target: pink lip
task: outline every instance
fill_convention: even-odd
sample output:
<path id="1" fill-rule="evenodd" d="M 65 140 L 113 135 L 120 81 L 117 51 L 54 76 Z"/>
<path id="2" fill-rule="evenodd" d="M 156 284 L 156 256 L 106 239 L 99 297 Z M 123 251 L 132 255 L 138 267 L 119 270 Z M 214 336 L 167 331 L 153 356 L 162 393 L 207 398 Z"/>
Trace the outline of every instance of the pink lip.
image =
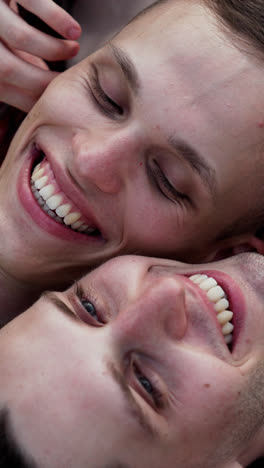
<path id="1" fill-rule="evenodd" d="M 31 191 L 30 182 L 32 166 L 37 155 L 34 144 L 30 148 L 28 151 L 28 156 L 25 160 L 25 163 L 22 167 L 18 179 L 17 186 L 18 196 L 22 205 L 29 214 L 35 223 L 48 233 L 66 241 L 97 244 L 105 242 L 103 238 L 98 236 L 93 237 L 80 233 L 74 231 L 55 221 L 40 208 Z M 79 201 L 79 197 L 76 197 L 76 191 L 73 190 L 71 185 L 67 180 L 63 181 L 59 175 L 62 171 L 56 168 L 54 173 L 57 180 L 58 175 L 58 183 L 65 188 L 64 192 L 71 195 L 68 197 L 71 198 L 74 204 L 76 204 L 89 220 L 90 224 L 97 227 L 102 232 L 97 221 L 94 216 L 87 212 L 87 206 L 83 209 L 83 201 Z M 49 156 L 44 148 L 42 148 L 50 163 Z"/>
<path id="2" fill-rule="evenodd" d="M 244 327 L 246 306 L 245 299 L 240 287 L 238 285 L 230 276 L 222 272 L 214 270 L 203 271 L 193 272 L 188 276 L 190 276 L 197 273 L 201 274 L 205 274 L 213 278 L 217 281 L 218 285 L 222 287 L 225 292 L 226 292 L 229 303 L 229 309 L 234 313 L 233 317 L 232 322 L 234 326 L 232 345 L 232 353 L 237 345 L 238 339 Z M 222 332 L 218 322 L 216 318 L 216 314 L 212 305 L 211 301 L 208 300 L 205 293 L 197 286 L 190 280 L 189 280 L 191 284 L 195 287 L 206 300 L 211 310 L 218 327 L 223 337 Z"/>

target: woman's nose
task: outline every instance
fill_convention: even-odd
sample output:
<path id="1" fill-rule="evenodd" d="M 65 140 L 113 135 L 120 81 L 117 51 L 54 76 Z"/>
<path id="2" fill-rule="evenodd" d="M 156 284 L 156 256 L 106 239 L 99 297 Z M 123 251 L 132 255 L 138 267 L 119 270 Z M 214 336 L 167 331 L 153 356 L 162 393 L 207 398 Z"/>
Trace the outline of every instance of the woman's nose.
<path id="1" fill-rule="evenodd" d="M 86 184 L 94 184 L 100 191 L 111 194 L 118 193 L 128 178 L 135 176 L 139 158 L 139 144 L 137 136 L 121 130 L 114 132 L 98 132 L 91 135 L 86 132 L 79 132 L 73 136 L 74 166 L 74 172 L 80 184 L 85 188 Z"/>
<path id="2" fill-rule="evenodd" d="M 117 326 L 124 339 L 129 343 L 133 342 L 139 344 L 143 344 L 152 343 L 155 347 L 162 339 L 177 340 L 181 340 L 185 335 L 187 328 L 187 322 L 186 299 L 184 282 L 178 279 L 164 277 L 153 280 L 153 283 L 134 301 L 125 309 L 121 311 L 117 319 Z"/>

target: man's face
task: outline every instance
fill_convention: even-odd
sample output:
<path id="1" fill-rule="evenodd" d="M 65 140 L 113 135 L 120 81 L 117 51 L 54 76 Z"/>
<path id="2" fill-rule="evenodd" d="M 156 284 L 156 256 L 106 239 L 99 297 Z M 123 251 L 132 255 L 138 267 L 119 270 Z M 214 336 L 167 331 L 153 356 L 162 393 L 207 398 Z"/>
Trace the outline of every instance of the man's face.
<path id="1" fill-rule="evenodd" d="M 121 257 L 110 261 L 92 272 L 64 293 L 50 293 L 45 295 L 30 309 L 1 330 L 0 336 L 1 374 L 0 410 L 9 410 L 12 431 L 20 447 L 43 468 L 102 467 L 111 462 L 125 463 L 134 468 L 150 466 L 154 468 L 230 467 L 239 458 L 245 465 L 248 445 L 260 426 L 264 398 L 263 339 L 264 328 L 263 309 L 263 275 L 264 259 L 255 254 L 245 254 L 221 262 L 199 266 L 193 266 L 171 261 L 140 257 Z M 227 346 L 216 312 L 223 297 L 220 287 L 225 294 L 226 308 L 233 312 L 232 344 Z M 204 277 L 190 278 L 195 274 L 206 274 L 215 285 L 204 283 Z"/>
<path id="2" fill-rule="evenodd" d="M 26 119 L 12 145 L 1 174 L 1 247 L 5 252 L 5 270 L 33 281 L 63 281 L 90 265 L 120 253 L 142 253 L 163 256 L 177 255 L 181 259 L 194 260 L 218 249 L 217 235 L 256 208 L 262 199 L 264 161 L 262 156 L 263 130 L 263 65 L 233 46 L 217 27 L 215 19 L 200 5 L 180 1 L 155 10 L 131 24 L 108 45 L 56 79 L 50 86 Z M 40 165 L 33 175 L 35 196 L 40 200 L 41 207 L 33 196 L 30 181 L 32 170 L 40 160 Z"/>

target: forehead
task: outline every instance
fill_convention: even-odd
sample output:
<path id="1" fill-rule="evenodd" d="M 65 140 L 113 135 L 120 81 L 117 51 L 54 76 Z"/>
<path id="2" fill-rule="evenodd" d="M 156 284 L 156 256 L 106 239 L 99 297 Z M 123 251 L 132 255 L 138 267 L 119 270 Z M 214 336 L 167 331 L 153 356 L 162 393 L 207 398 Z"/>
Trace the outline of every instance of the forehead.
<path id="1" fill-rule="evenodd" d="M 153 10 L 129 25 L 113 41 L 126 52 L 133 62 L 138 73 L 140 89 L 135 107 L 151 131 L 151 135 L 157 142 L 179 140 L 187 142 L 207 163 L 216 176 L 214 203 L 221 209 L 232 199 L 232 210 L 225 214 L 225 219 L 234 216 L 233 207 L 237 208 L 237 217 L 249 210 L 252 204 L 256 205 L 257 193 L 263 185 L 262 178 L 264 162 L 262 157 L 264 117 L 263 69 L 264 64 L 232 43 L 230 38 L 221 31 L 213 14 L 198 2 L 174 1 Z M 242 205 L 240 193 L 234 188 L 243 180 L 246 185 L 248 193 L 248 202 Z"/>
<path id="2" fill-rule="evenodd" d="M 244 130 L 250 127 L 255 136 L 263 138 L 258 126 L 263 120 L 263 103 L 261 97 L 263 93 L 263 64 L 249 54 L 235 46 L 229 37 L 221 31 L 213 14 L 199 2 L 173 1 L 154 9 L 126 27 L 116 39 L 117 43 L 131 54 L 141 76 L 146 100 L 149 93 L 159 99 L 159 106 L 164 108 L 174 94 L 178 100 L 173 102 L 174 110 L 181 113 L 181 122 L 177 121 L 179 132 L 184 133 L 184 128 L 180 128 L 180 123 L 190 128 L 194 139 L 197 132 L 201 135 L 201 131 L 208 136 L 215 130 L 215 125 L 220 126 L 219 141 L 223 138 L 222 131 L 236 138 L 239 130 L 240 142 L 242 147 L 248 146 L 248 131 L 245 137 Z M 213 143 L 216 143 L 214 134 Z"/>

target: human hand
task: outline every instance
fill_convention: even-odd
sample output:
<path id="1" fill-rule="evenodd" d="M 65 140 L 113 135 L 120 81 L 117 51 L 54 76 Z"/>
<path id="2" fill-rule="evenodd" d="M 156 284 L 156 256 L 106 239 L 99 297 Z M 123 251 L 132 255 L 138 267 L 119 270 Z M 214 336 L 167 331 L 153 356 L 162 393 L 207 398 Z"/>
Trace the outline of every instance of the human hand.
<path id="1" fill-rule="evenodd" d="M 0 101 L 28 112 L 53 78 L 58 74 L 50 71 L 44 60 L 53 61 L 66 60 L 76 55 L 79 49 L 79 45 L 76 41 L 81 33 L 81 27 L 67 12 L 50 0 L 19 0 L 19 4 L 37 17 L 66 39 L 58 39 L 46 34 L 27 24 L 18 14 L 14 0 L 0 0 Z"/>

